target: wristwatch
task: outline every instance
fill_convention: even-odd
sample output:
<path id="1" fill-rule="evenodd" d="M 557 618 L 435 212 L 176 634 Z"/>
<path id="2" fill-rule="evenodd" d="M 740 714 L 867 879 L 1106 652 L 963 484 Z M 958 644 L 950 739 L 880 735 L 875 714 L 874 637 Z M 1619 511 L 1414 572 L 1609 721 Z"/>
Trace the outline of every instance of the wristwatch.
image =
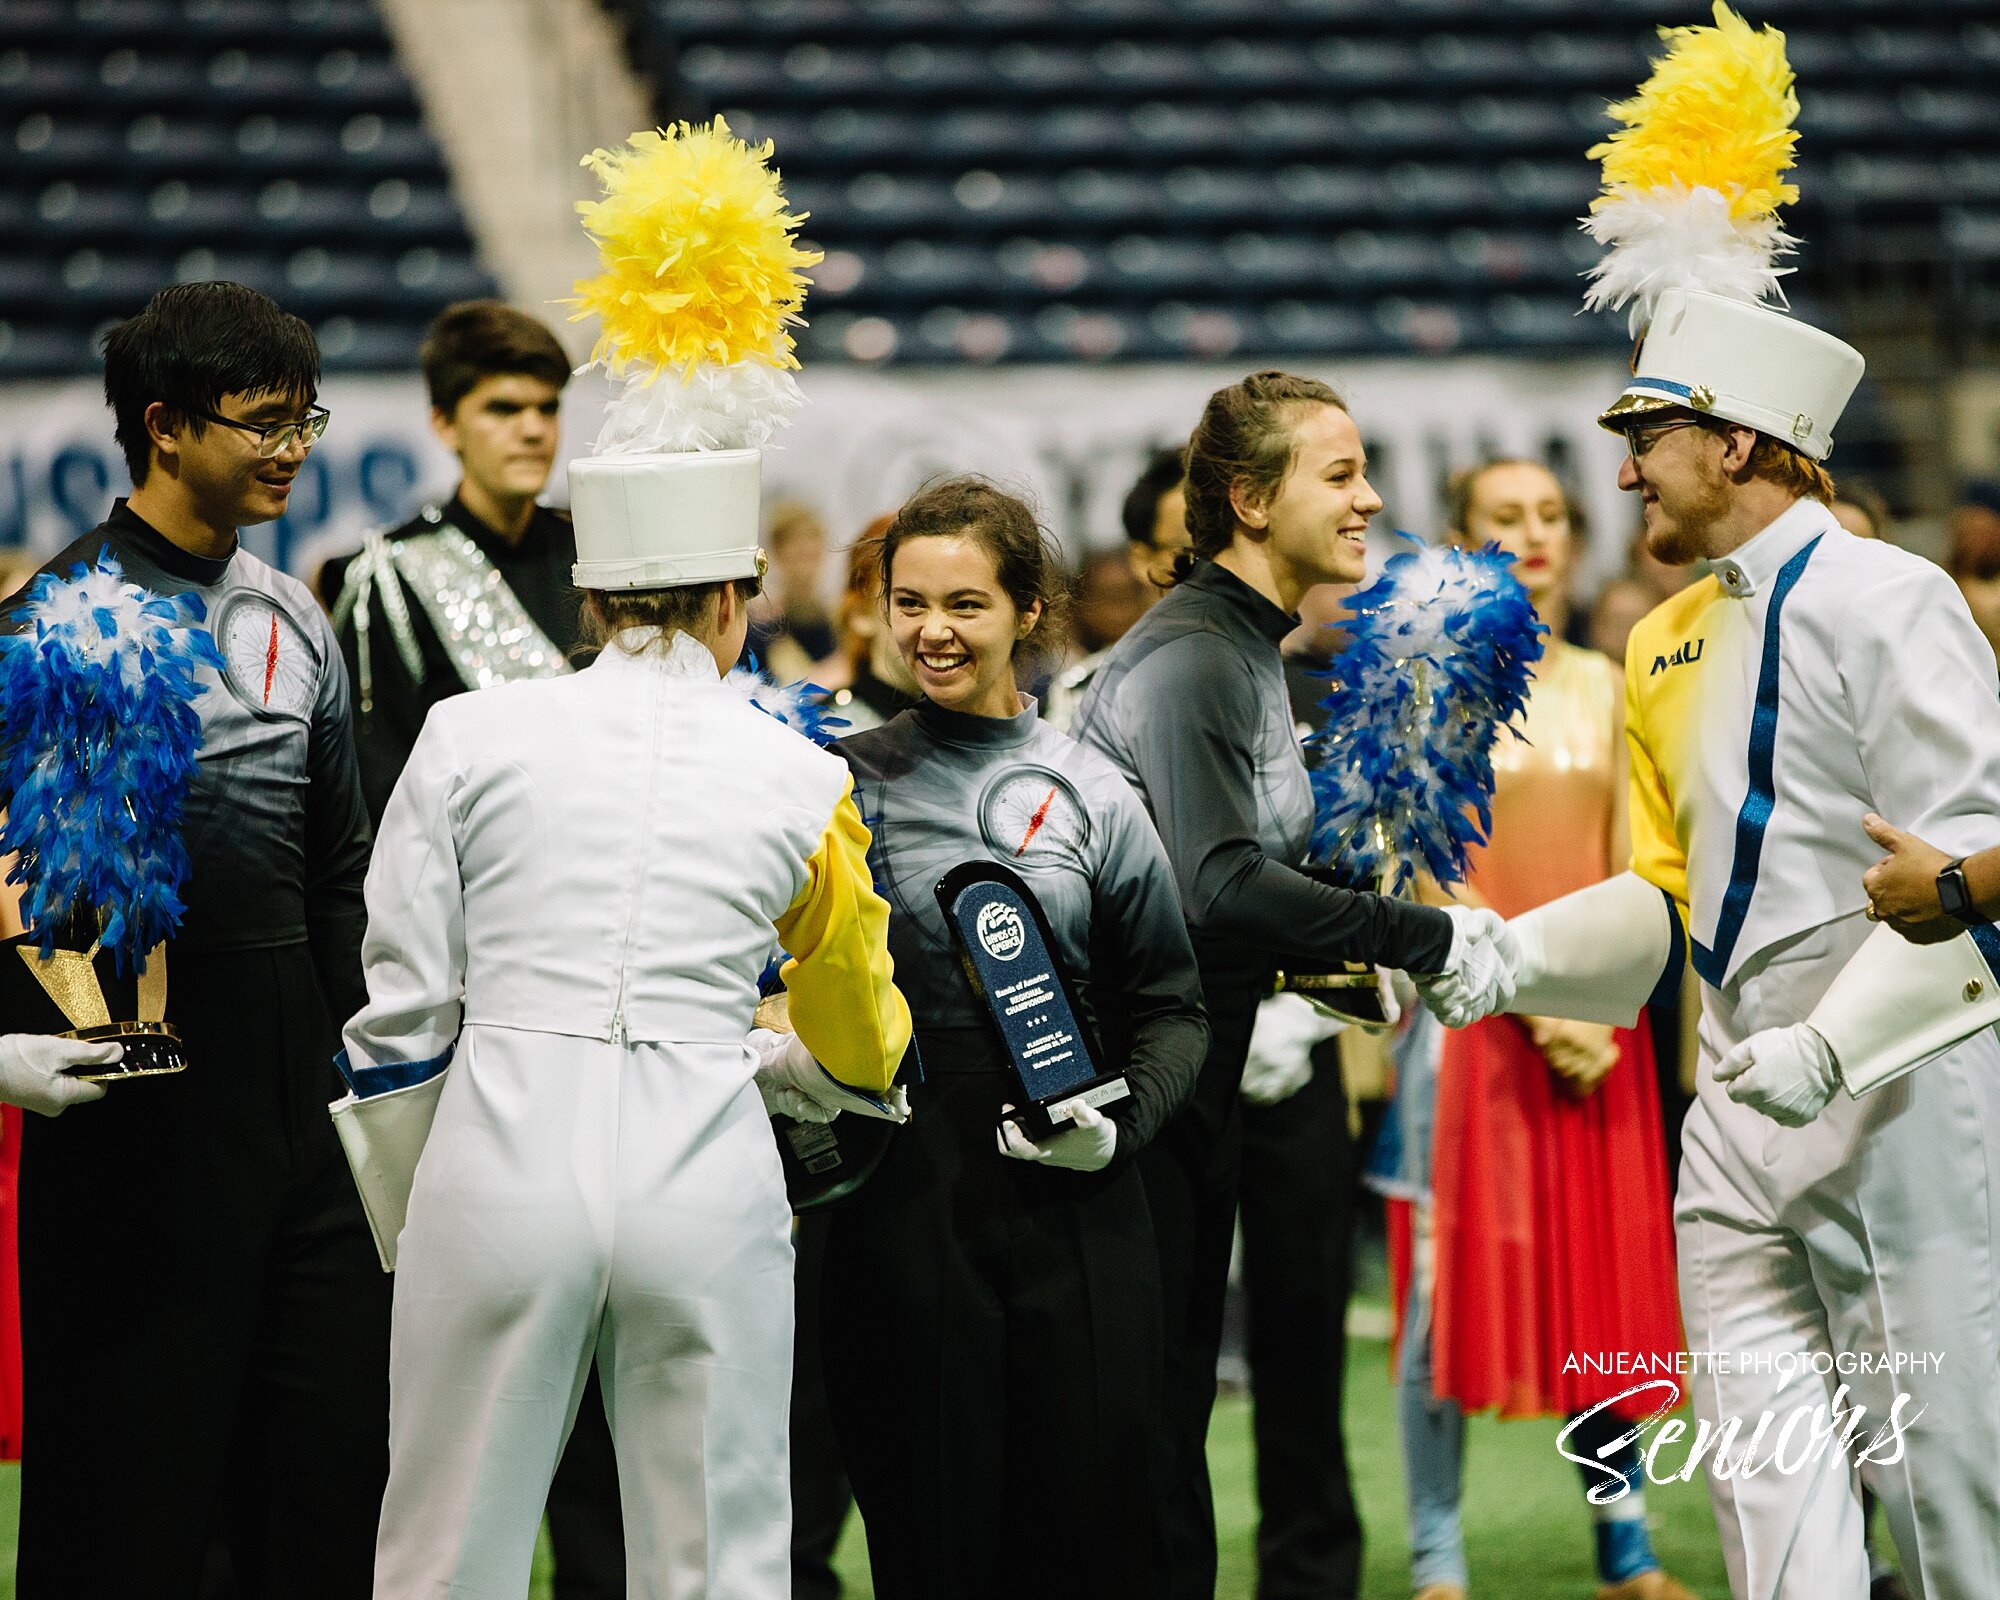
<path id="1" fill-rule="evenodd" d="M 1946 915 L 1968 925 L 1977 925 L 1987 920 L 1980 916 L 1970 893 L 1962 870 L 1963 858 L 1953 861 L 1939 872 L 1936 882 L 1941 908 Z"/>

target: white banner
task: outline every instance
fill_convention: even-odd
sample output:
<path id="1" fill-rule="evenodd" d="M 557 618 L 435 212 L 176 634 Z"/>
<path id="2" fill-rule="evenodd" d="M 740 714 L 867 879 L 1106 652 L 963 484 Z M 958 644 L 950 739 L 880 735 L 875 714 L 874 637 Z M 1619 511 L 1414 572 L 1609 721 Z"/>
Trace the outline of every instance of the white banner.
<path id="1" fill-rule="evenodd" d="M 823 367 L 802 376 L 809 403 L 765 465 L 766 499 L 797 497 L 820 510 L 838 546 L 934 474 L 977 471 L 1027 493 L 1072 552 L 1119 541 L 1118 505 L 1150 449 L 1184 442 L 1209 394 L 1245 370 L 1233 365 L 875 372 Z M 1299 366 L 1332 382 L 1348 401 L 1369 445 L 1372 479 L 1388 504 L 1377 525 L 1431 535 L 1441 530 L 1441 487 L 1450 470 L 1498 452 L 1550 460 L 1578 493 L 1592 533 L 1584 586 L 1621 569 L 1636 510 L 1614 487 L 1622 443 L 1592 421 L 1621 385 L 1616 360 L 1550 363 L 1467 359 Z M 250 549 L 295 573 L 308 576 L 324 556 L 355 547 L 367 526 L 396 522 L 453 487 L 453 462 L 430 434 L 421 382 L 413 376 L 329 379 L 320 397 L 334 415 L 327 437 L 308 459 L 284 520 L 245 532 Z M 96 524 L 128 481 L 99 388 L 86 381 L 0 387 L 0 543 L 50 552 Z M 602 403 L 602 386 L 589 377 L 573 384 L 565 403 L 565 457 L 588 447 Z"/>

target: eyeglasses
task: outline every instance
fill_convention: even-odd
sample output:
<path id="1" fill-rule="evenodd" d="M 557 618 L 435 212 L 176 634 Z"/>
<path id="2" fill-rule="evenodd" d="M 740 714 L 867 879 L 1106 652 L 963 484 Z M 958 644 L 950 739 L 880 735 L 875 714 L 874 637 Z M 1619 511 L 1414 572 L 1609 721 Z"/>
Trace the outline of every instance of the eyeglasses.
<path id="1" fill-rule="evenodd" d="M 326 408 L 314 406 L 304 418 L 264 425 L 229 418 L 213 412 L 195 411 L 193 415 L 255 436 L 257 443 L 255 449 L 259 458 L 270 459 L 282 454 L 297 441 L 309 449 L 323 436 L 330 422 L 330 413 Z"/>
<path id="2" fill-rule="evenodd" d="M 1666 434 L 1679 429 L 1705 426 L 1700 418 L 1681 418 L 1661 422 L 1629 426 L 1624 431 L 1631 459 L 1636 463 L 1649 453 L 1658 440 Z"/>

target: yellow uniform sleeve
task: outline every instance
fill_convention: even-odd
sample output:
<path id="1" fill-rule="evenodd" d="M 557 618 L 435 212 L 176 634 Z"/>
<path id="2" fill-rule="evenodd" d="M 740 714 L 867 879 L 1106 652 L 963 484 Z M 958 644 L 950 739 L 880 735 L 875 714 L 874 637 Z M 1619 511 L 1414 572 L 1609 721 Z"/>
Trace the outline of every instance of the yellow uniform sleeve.
<path id="1" fill-rule="evenodd" d="M 1667 894 L 1677 906 L 1684 926 L 1688 919 L 1687 859 L 1676 826 L 1673 803 L 1651 741 L 1638 664 L 1646 656 L 1636 643 L 1629 647 L 1625 681 L 1625 733 L 1629 758 L 1629 825 L 1632 871 Z"/>
<path id="2" fill-rule="evenodd" d="M 851 778 L 810 860 L 804 887 L 775 925 L 782 946 L 791 957 L 781 971 L 789 996 L 789 1019 L 803 1043 L 831 1076 L 853 1087 L 879 1092 L 889 1088 L 910 1041 L 912 1025 L 908 1004 L 893 982 L 893 962 L 886 944 L 888 906 L 874 888 L 867 858 L 871 838 L 854 802 Z"/>

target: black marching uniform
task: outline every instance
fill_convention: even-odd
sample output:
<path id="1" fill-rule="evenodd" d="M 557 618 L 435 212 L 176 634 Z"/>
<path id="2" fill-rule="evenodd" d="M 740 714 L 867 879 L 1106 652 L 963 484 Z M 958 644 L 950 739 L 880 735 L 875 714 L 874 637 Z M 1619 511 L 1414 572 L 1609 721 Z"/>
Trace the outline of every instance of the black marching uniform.
<path id="1" fill-rule="evenodd" d="M 1313 1077 L 1276 1105 L 1243 1104 L 1241 1202 L 1242 1264 L 1256 1472 L 1258 1600 L 1343 1600 L 1360 1594 L 1364 1540 L 1348 1468 L 1343 1425 L 1345 1318 L 1352 1283 L 1352 1247 L 1361 1171 L 1339 1064 L 1340 1041 L 1324 1039 L 1312 1051 Z M 1287 653 L 1283 662 L 1296 728 L 1301 735 L 1324 725 L 1325 659 Z"/>
<path id="2" fill-rule="evenodd" d="M 209 1583 L 242 1600 L 363 1600 L 370 1594 L 376 1524 L 387 1468 L 389 1289 L 326 1107 L 343 1089 L 332 1065 L 340 1022 L 362 1003 L 363 884 L 371 837 L 357 779 L 346 676 L 325 618 L 304 586 L 242 550 L 211 560 L 177 548 L 119 501 L 108 519 L 43 568 L 61 575 L 108 552 L 132 582 L 162 595 L 198 594 L 227 670 L 200 672 L 203 743 L 182 830 L 191 861 L 182 926 L 166 946 L 167 1020 L 180 1031 L 190 1065 L 182 1075 L 123 1083 L 59 1120 L 28 1118 L 20 1180 L 20 1263 L 25 1379 L 24 1458 L 16 1592 L 26 1600 L 190 1600 Z"/>
<path id="3" fill-rule="evenodd" d="M 537 505 L 520 541 L 511 542 L 490 529 L 455 496 L 371 541 L 356 557 L 328 565 L 320 584 L 335 595 L 336 633 L 357 693 L 356 738 L 363 790 L 371 820 L 378 823 L 432 706 L 451 695 L 499 681 L 566 671 L 582 641 L 581 598 L 572 581 L 576 541 L 568 512 Z M 547 1502 L 559 1600 L 623 1600 L 626 1591 L 622 1519 L 613 1446 L 594 1367 Z M 385 595 L 385 580 L 393 573 L 397 591 Z"/>
<path id="4" fill-rule="evenodd" d="M 852 1493 L 833 1428 L 821 1359 L 819 1323 L 827 1218 L 820 1213 L 799 1216 L 795 1231 L 795 1351 L 790 1423 L 792 1510 L 792 1600 L 837 1600 L 842 1588 L 832 1562 L 852 1504 Z M 914 705 L 919 697 L 876 677 L 865 660 L 857 665 L 851 685 L 831 694 L 825 710 L 845 723 L 848 736 L 875 728 Z"/>
<path id="5" fill-rule="evenodd" d="M 1452 941 L 1452 922 L 1439 910 L 1331 888 L 1300 873 L 1313 821 L 1312 797 L 1293 723 L 1279 645 L 1297 621 L 1228 570 L 1205 560 L 1112 648 L 1076 713 L 1076 737 L 1109 757 L 1146 800 L 1174 868 L 1199 967 L 1212 1038 L 1192 1103 L 1139 1160 L 1158 1235 L 1167 1322 L 1167 1386 L 1158 1447 L 1167 1481 L 1157 1510 L 1161 1557 L 1174 1600 L 1209 1600 L 1216 1575 L 1214 1517 L 1205 1453 L 1242 1166 L 1243 1126 L 1239 1090 L 1254 1017 L 1280 963 L 1317 971 L 1347 959 L 1434 973 L 1445 965 Z"/>
<path id="6" fill-rule="evenodd" d="M 821 1317 L 826 1381 L 842 1451 L 866 1525 L 875 1593 L 883 1600 L 1002 1600 L 1030 1586 L 1039 1596 L 1120 1600 L 1153 1594 L 1151 1447 L 1162 1355 L 1155 1251 L 1144 1189 L 1132 1160 L 1187 1097 L 1206 1043 L 1192 958 L 1163 850 L 1137 798 L 1105 761 L 1039 721 L 1033 705 L 1011 719 L 963 715 L 927 703 L 835 746 L 853 769 L 877 881 L 889 902 L 897 983 L 910 1001 L 925 1080 L 910 1090 L 912 1112 L 866 1187 L 827 1215 Z M 995 1128 L 1010 1093 L 1005 1051 L 964 970 L 932 888 L 953 866 L 996 858 L 1021 873 L 1042 905 L 1107 1071 L 1124 1071 L 1134 1093 L 1103 1108 L 1119 1129 L 1111 1165 L 1092 1174 L 1052 1169 L 1002 1156 Z"/>

